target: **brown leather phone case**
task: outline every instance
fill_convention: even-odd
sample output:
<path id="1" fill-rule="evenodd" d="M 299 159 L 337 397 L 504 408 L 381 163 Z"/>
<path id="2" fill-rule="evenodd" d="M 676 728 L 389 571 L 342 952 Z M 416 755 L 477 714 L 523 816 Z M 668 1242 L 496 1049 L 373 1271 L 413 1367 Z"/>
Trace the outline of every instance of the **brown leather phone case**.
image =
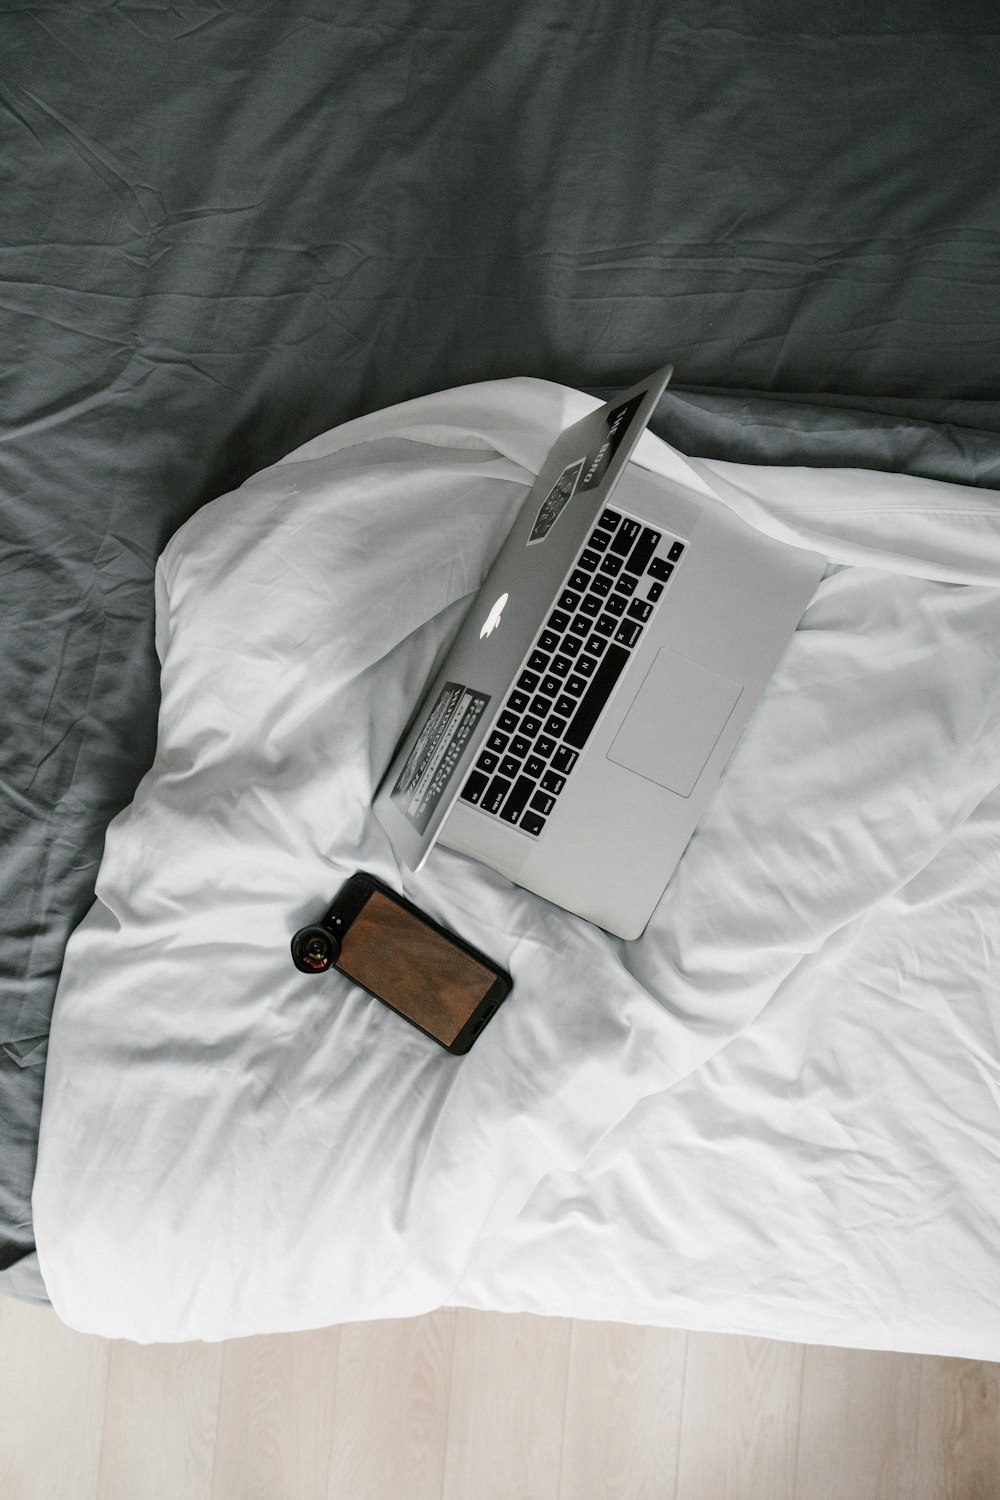
<path id="1" fill-rule="evenodd" d="M 358 873 L 342 888 L 321 924 L 339 937 L 340 953 L 334 966 L 453 1054 L 463 1054 L 468 1049 L 511 988 L 511 978 L 477 950 L 427 917 L 418 908 L 368 874 Z"/>

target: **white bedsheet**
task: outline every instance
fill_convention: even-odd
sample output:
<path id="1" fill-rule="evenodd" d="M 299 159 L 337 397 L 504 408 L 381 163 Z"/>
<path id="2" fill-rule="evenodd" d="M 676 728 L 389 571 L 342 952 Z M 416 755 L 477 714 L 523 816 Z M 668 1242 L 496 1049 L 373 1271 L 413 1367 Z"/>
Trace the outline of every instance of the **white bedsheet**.
<path id="1" fill-rule="evenodd" d="M 863 471 L 770 469 L 686 460 L 646 434 L 636 459 L 777 535 L 826 552 L 831 566 L 646 933 L 633 944 L 613 939 L 455 853 L 437 849 L 418 878 L 397 869 L 368 804 L 435 655 L 451 635 L 557 431 L 596 403 L 548 382 L 516 379 L 446 391 L 337 428 L 197 513 L 165 548 L 156 579 L 162 695 L 156 762 L 109 832 L 94 906 L 69 943 L 53 1021 L 33 1207 L 40 1264 L 56 1311 L 77 1329 L 143 1340 L 209 1339 L 420 1312 L 449 1302 L 1000 1358 L 997 974 L 1000 718 L 1000 505 L 981 490 Z M 516 989 L 469 1055 L 454 1060 L 338 976 L 304 977 L 291 968 L 287 940 L 357 867 L 378 873 L 511 969 Z"/>

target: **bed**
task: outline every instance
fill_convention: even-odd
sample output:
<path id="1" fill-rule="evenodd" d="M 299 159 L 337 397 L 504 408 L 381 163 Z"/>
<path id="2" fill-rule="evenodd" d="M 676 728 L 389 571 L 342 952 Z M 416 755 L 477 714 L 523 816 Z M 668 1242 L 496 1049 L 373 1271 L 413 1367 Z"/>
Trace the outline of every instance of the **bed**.
<path id="1" fill-rule="evenodd" d="M 996 402 L 997 38 L 991 8 L 829 6 L 807 23 L 788 6 L 672 5 L 635 16 L 552 5 L 265 8 L 250 18 L 210 6 L 15 8 L 0 18 L 9 181 L 2 232 L 7 360 L 3 412 L 4 978 L 0 1043 L 0 1291 L 52 1303 L 75 1326 L 136 1338 L 216 1337 L 461 1303 L 996 1359 L 996 1024 L 998 512 L 1000 421 Z M 385 859 L 360 809 L 414 682 L 439 649 L 559 424 L 669 359 L 677 372 L 639 461 L 682 466 L 693 484 L 789 540 L 821 535 L 831 569 L 771 695 L 639 953 L 629 954 L 442 850 L 406 892 L 508 958 L 520 987 L 446 1091 L 406 1044 L 377 1053 L 417 1069 L 421 1109 L 392 1114 L 402 1075 L 306 1065 L 309 1057 L 364 1057 L 371 1012 L 309 991 L 307 1028 L 271 936 L 227 971 L 237 1009 L 226 1023 L 142 1003 L 134 945 L 115 979 L 109 921 L 148 944 L 149 900 L 170 906 L 144 818 L 161 816 L 170 779 L 205 770 L 187 712 L 205 696 L 220 630 L 261 624 L 247 605 L 291 515 L 354 529 L 349 550 L 320 576 L 303 540 L 282 562 L 285 661 L 302 600 L 339 622 L 355 713 L 341 841 L 291 816 L 295 787 L 271 789 L 223 873 L 245 916 L 247 850 L 274 849 L 270 920 L 282 923 L 331 896 L 344 862 Z M 738 951 L 696 925 L 699 888 L 747 849 L 749 807 L 777 860 L 730 884 L 731 916 L 752 889 Z M 416 594 L 408 629 L 369 607 L 398 586 L 399 534 L 410 523 L 415 547 L 449 536 L 451 568 Z M 784 823 L 760 791 L 790 723 L 777 701 L 798 705 L 803 746 L 834 746 L 820 768 L 801 758 Z M 852 811 L 836 851 L 800 838 L 814 808 Z M 167 941 L 187 1001 L 195 934 L 175 917 Z M 157 1141 L 129 1132 L 138 1112 L 161 1126 Z M 366 1129 L 396 1170 L 380 1178 Z M 527 1041 L 546 1067 L 515 1067 Z"/>

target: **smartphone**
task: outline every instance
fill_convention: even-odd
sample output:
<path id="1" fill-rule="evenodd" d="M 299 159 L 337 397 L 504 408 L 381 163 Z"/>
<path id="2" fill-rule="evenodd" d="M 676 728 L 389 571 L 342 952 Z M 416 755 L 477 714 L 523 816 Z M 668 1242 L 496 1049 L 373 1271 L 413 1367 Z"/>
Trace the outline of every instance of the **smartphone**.
<path id="1" fill-rule="evenodd" d="M 334 967 L 455 1056 L 466 1053 L 512 988 L 511 977 L 475 948 L 428 917 L 414 905 L 373 876 L 360 871 L 346 882 L 319 923 L 298 930 L 291 942 L 292 960 L 302 972 L 317 973 Z"/>

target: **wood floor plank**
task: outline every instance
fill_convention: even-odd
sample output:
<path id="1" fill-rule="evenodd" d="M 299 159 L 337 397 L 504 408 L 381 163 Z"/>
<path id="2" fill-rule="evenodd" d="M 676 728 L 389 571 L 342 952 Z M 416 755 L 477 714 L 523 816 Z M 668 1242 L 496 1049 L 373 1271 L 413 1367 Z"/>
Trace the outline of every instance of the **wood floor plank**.
<path id="1" fill-rule="evenodd" d="M 996 1500 L 1000 1493 L 1000 1366 L 974 1361 L 926 1358 L 920 1361 L 920 1386 L 916 1445 L 914 1500 Z"/>
<path id="2" fill-rule="evenodd" d="M 456 1312 L 445 1310 L 419 1318 L 343 1326 L 341 1331 L 327 1497 L 334 1500 L 440 1500 L 444 1470 Z"/>
<path id="3" fill-rule="evenodd" d="M 708 1334 L 688 1335 L 676 1500 L 793 1500 L 795 1493 L 795 1456 L 803 1350 L 799 1345 L 752 1338 Z"/>
<path id="4" fill-rule="evenodd" d="M 572 1324 L 567 1320 L 461 1310 L 457 1317 L 443 1500 L 551 1500 L 558 1496 Z"/>
<path id="5" fill-rule="evenodd" d="M 228 1341 L 223 1348 L 211 1500 L 326 1500 L 334 1422 L 340 1331 L 332 1329 L 315 1332 L 264 1336 Z"/>
<path id="6" fill-rule="evenodd" d="M 169 1495 L 169 1500 L 210 1500 L 223 1351 L 219 1344 L 140 1345 L 118 1340 L 108 1344 L 109 1364 L 104 1410 L 104 1429 L 96 1500 L 136 1500 Z"/>
<path id="7" fill-rule="evenodd" d="M 106 1341 L 70 1330 L 49 1310 L 0 1297 L 0 1495 L 5 1500 L 89 1500 L 96 1496 L 110 1347 Z"/>
<path id="8" fill-rule="evenodd" d="M 448 1309 L 422 1318 L 211 1345 L 139 1346 L 81 1335 L 65 1327 L 51 1311 L 0 1298 L 0 1500 L 612 1500 L 933 1500 L 1000 1500 L 1000 1364 L 810 1347 L 664 1330 Z"/>
<path id="9" fill-rule="evenodd" d="M 664 1329 L 577 1321 L 572 1326 L 559 1500 L 674 1500 L 680 1436 L 687 1334 Z"/>
<path id="10" fill-rule="evenodd" d="M 796 1488 L 800 1500 L 917 1500 L 917 1438 L 920 1421 L 921 1358 L 890 1353 L 808 1347 L 803 1364 Z"/>

